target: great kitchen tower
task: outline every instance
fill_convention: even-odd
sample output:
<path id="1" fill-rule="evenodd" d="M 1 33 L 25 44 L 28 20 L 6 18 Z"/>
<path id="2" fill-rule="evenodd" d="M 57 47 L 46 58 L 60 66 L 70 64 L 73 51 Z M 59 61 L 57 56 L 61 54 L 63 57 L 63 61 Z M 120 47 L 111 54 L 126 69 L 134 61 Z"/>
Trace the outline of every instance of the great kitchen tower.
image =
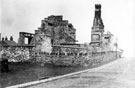
<path id="1" fill-rule="evenodd" d="M 101 16 L 101 5 L 99 4 L 95 4 L 95 14 L 92 28 L 91 33 L 91 43 L 89 43 L 93 46 L 98 47 L 102 45 L 102 37 L 104 33 L 104 26 Z"/>

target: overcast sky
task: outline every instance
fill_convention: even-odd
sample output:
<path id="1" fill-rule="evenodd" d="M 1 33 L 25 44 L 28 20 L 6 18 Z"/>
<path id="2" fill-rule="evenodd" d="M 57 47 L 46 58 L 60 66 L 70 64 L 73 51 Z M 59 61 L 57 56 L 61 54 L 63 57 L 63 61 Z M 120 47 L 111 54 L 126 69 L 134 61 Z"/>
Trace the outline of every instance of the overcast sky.
<path id="1" fill-rule="evenodd" d="M 0 21 L 1 19 L 0 26 L 0 33 L 2 33 L 2 36 L 6 36 L 8 37 L 13 36 L 16 42 L 19 36 L 19 32 L 21 31 L 34 33 L 34 30 L 41 26 L 41 21 L 45 18 L 50 15 L 63 15 L 63 18 L 73 24 L 76 29 L 77 39 L 80 43 L 88 42 L 89 44 L 91 37 L 91 29 L 93 22 L 95 6 L 95 4 L 101 4 L 102 6 L 102 15 L 103 22 L 105 26 L 105 30 L 108 31 L 112 32 L 116 37 L 117 35 L 119 47 L 123 49 L 125 51 L 124 55 L 127 56 L 135 56 L 133 50 L 135 50 L 135 30 L 133 30 L 133 0 L 1 0 L 1 12 Z"/>

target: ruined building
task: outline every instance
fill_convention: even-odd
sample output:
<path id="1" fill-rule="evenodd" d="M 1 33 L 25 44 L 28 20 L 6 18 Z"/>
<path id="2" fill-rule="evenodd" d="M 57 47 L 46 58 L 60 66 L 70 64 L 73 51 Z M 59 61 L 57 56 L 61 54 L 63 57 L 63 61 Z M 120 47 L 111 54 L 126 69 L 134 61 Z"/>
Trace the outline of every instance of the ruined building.
<path id="1" fill-rule="evenodd" d="M 41 25 L 37 30 L 36 29 L 34 34 L 30 33 L 22 32 L 19 33 L 19 42 L 17 42 L 21 45 L 25 45 L 26 46 L 25 42 L 25 38 L 28 38 L 28 44 L 27 44 L 30 48 L 30 46 L 34 46 L 36 51 L 43 51 L 50 52 L 50 53 L 54 51 L 54 52 L 59 51 L 60 53 L 63 46 L 64 48 L 64 49 L 68 47 L 75 48 L 77 47 L 81 48 L 80 45 L 81 44 L 76 44 L 76 30 L 71 23 L 70 24 L 67 20 L 63 20 L 63 16 L 61 15 L 56 16 L 52 15 L 50 16 L 49 16 L 43 20 L 41 21 Z M 91 38 L 90 47 L 94 47 L 102 49 L 102 50 L 106 48 L 107 49 L 111 49 L 107 47 L 110 47 L 112 43 L 113 35 L 109 32 L 105 33 L 104 26 L 101 15 L 101 6 L 100 4 L 96 4 L 95 7 L 95 12 L 93 24 L 91 32 Z"/>
<path id="2" fill-rule="evenodd" d="M 51 51 L 51 46 L 65 44 L 75 44 L 76 40 L 76 30 L 70 22 L 69 24 L 67 20 L 63 20 L 63 18 L 60 14 L 60 16 L 56 16 L 52 15 L 50 17 L 49 15 L 47 19 L 46 17 L 43 21 L 42 19 L 41 25 L 42 26 L 37 29 L 39 30 L 35 30 L 35 34 L 32 40 L 31 41 L 31 45 L 36 45 L 37 50 L 38 49 L 40 48 L 42 52 L 45 49 L 50 52 L 51 52 L 50 49 Z"/>
<path id="3" fill-rule="evenodd" d="M 100 4 L 96 4 L 95 7 L 95 14 L 92 28 L 91 33 L 91 40 L 90 45 L 94 47 L 98 47 L 103 48 L 104 46 L 104 48 L 108 46 L 110 46 L 110 45 L 112 42 L 113 35 L 109 32 L 105 33 L 104 29 L 104 25 L 101 17 L 101 5 Z"/>
<path id="4" fill-rule="evenodd" d="M 36 29 L 36 34 L 40 33 L 43 34 L 49 35 L 51 38 L 51 44 L 54 45 L 60 45 L 62 43 L 75 43 L 76 39 L 76 30 L 73 26 L 72 24 L 68 23 L 68 22 L 67 20 L 63 20 L 63 17 L 61 16 L 56 16 L 53 15 L 49 16 L 50 17 L 43 19 L 45 20 L 42 20 L 41 26 L 37 31 Z"/>
<path id="5" fill-rule="evenodd" d="M 68 51 L 69 47 L 74 48 L 81 48 L 80 45 L 81 44 L 76 44 L 76 30 L 70 22 L 69 24 L 67 20 L 63 20 L 63 16 L 61 15 L 56 16 L 52 15 L 50 16 L 49 16 L 43 20 L 41 21 L 41 25 L 37 30 L 36 29 L 34 34 L 24 32 L 20 32 L 19 37 L 19 44 L 21 45 L 25 45 L 25 38 L 28 38 L 28 45 L 33 46 L 35 46 L 35 50 L 38 51 L 43 51 L 50 52 L 55 52 L 57 51 L 62 52 L 62 50 L 63 48 Z M 91 38 L 90 47 L 99 47 L 100 49 L 104 47 L 110 46 L 113 35 L 109 32 L 105 33 L 104 29 L 104 25 L 101 16 L 101 6 L 100 4 L 96 4 L 95 7 L 95 14 L 92 28 L 91 33 Z M 107 49 L 109 49 L 108 47 Z"/>
<path id="6" fill-rule="evenodd" d="M 103 61 L 105 61 L 101 59 L 105 59 L 107 58 L 106 57 L 110 57 L 110 59 L 113 59 L 118 56 L 117 51 L 117 45 L 116 43 L 114 48 L 114 43 L 112 42 L 113 38 L 113 35 L 109 32 L 105 33 L 104 26 L 101 16 L 101 6 L 100 4 L 96 4 L 95 7 L 95 14 L 93 24 L 91 31 L 91 42 L 88 44 L 77 44 L 76 41 L 76 30 L 70 22 L 69 24 L 67 20 L 63 20 L 63 16 L 59 15 L 60 16 L 55 16 L 53 15 L 49 16 L 43 20 L 41 21 L 41 25 L 37 30 L 36 29 L 34 34 L 25 32 L 20 32 L 19 34 L 19 38 L 18 43 L 15 43 L 12 37 L 11 37 L 9 41 L 7 38 L 2 38 L 2 41 L 0 41 L 0 45 L 1 49 L 4 47 L 10 47 L 11 49 L 10 53 L 11 52 L 10 56 L 12 57 L 11 59 L 18 61 L 29 60 L 27 59 L 32 58 L 36 56 L 37 60 L 43 62 L 44 59 L 44 63 L 52 63 L 55 65 L 77 65 L 82 64 L 83 66 L 84 62 L 92 63 L 91 62 L 90 58 L 94 57 L 93 60 L 97 57 L 97 60 Z M 26 38 L 28 39 L 27 44 L 26 43 Z M 11 56 L 14 55 L 13 57 Z M 105 57 L 105 58 L 101 58 L 104 57 Z"/>
<path id="7" fill-rule="evenodd" d="M 30 44 L 32 39 L 34 35 L 35 34 L 24 32 L 19 32 L 19 37 L 18 44 L 23 45 L 25 44 L 25 38 L 29 39 L 28 40 L 28 44 Z"/>

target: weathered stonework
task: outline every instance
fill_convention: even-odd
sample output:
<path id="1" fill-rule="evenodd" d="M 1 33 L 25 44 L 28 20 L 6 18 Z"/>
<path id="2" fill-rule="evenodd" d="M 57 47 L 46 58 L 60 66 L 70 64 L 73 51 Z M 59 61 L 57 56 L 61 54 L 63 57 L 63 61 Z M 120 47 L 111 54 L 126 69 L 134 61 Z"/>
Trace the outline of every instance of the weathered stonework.
<path id="1" fill-rule="evenodd" d="M 28 38 L 28 44 L 30 44 L 32 39 L 34 35 L 35 34 L 25 32 L 21 32 L 19 33 L 19 37 L 18 44 L 21 45 L 25 45 L 25 38 Z"/>
<path id="2" fill-rule="evenodd" d="M 23 61 L 40 62 L 45 64 L 48 63 L 55 65 L 68 66 L 73 66 L 82 65 L 82 66 L 86 65 L 90 65 L 99 63 L 103 61 L 112 60 L 120 57 L 121 53 L 113 50 L 111 48 L 113 46 L 112 41 L 113 36 L 112 34 L 108 32 L 106 35 L 104 32 L 104 25 L 101 18 L 101 6 L 102 5 L 98 4 L 96 5 L 95 6 L 95 15 L 93 25 L 91 32 L 91 43 L 89 44 L 76 44 L 76 30 L 73 26 L 72 24 L 68 23 L 68 21 L 67 20 L 63 20 L 63 17 L 61 16 L 55 16 L 53 15 L 49 16 L 43 20 L 41 22 L 41 27 L 39 27 L 36 31 L 35 29 L 35 34 L 28 33 L 24 32 L 20 32 L 19 39 L 19 45 L 13 46 L 18 48 L 15 52 L 11 52 L 13 51 L 12 49 L 8 50 L 5 50 L 9 52 L 8 56 L 13 57 L 10 61 L 12 61 L 12 59 L 15 61 Z M 24 39 L 27 38 L 28 38 L 28 44 L 26 47 Z M 24 47 L 24 49 L 21 48 Z"/>
<path id="3" fill-rule="evenodd" d="M 36 34 L 33 38 L 31 42 L 32 43 L 30 44 L 35 46 L 33 50 L 36 52 L 46 52 L 51 53 L 52 49 L 51 44 L 51 40 L 50 36 L 48 36 L 44 34 Z"/>
<path id="4" fill-rule="evenodd" d="M 63 17 L 62 16 L 58 16 L 50 15 L 52 16 L 48 16 L 48 18 L 45 18 L 45 19 L 41 21 L 41 27 L 38 28 L 38 30 L 35 30 L 35 35 L 32 40 L 31 43 L 31 45 L 35 45 L 36 46 L 35 49 L 37 51 L 43 51 L 51 53 L 52 48 L 55 48 L 50 46 L 59 45 L 63 43 L 69 44 L 67 43 L 74 44 L 75 44 L 76 40 L 76 30 L 73 26 L 72 24 L 68 23 L 68 21 L 67 20 L 63 20 Z M 58 49 L 54 49 L 52 50 L 56 50 Z"/>
<path id="5" fill-rule="evenodd" d="M 113 44 L 112 39 L 113 41 L 113 35 L 109 32 L 105 33 L 104 30 L 104 26 L 101 16 L 101 5 L 100 4 L 96 4 L 95 7 L 95 15 L 92 28 L 91 33 L 91 44 L 90 42 L 91 46 L 92 46 L 99 49 L 97 50 L 100 51 L 111 51 L 112 49 L 113 46 L 114 48 Z"/>
<path id="6" fill-rule="evenodd" d="M 104 32 L 104 25 L 102 21 L 101 14 L 101 5 L 100 4 L 96 4 L 95 7 L 95 15 L 92 28 L 91 33 L 91 45 L 95 47 L 103 46 L 102 45 L 102 39 Z"/>
<path id="7" fill-rule="evenodd" d="M 42 20 L 41 26 L 38 30 L 44 33 L 45 34 L 50 35 L 51 37 L 51 41 L 52 45 L 60 45 L 62 43 L 75 43 L 76 41 L 76 30 L 71 23 L 70 25 L 67 20 L 63 20 L 63 17 L 61 16 L 56 16 L 52 15 L 50 16 L 49 17 L 44 19 L 45 20 Z"/>

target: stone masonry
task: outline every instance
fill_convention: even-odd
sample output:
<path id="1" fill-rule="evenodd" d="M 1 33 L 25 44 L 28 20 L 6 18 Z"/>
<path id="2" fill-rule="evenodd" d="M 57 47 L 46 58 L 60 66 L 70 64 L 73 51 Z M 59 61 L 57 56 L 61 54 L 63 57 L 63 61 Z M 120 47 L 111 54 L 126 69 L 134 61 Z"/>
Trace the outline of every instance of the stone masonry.
<path id="1" fill-rule="evenodd" d="M 43 20 L 42 21 L 40 29 L 39 27 L 38 30 L 35 30 L 36 33 L 42 33 L 50 36 L 51 40 L 51 44 L 54 45 L 60 45 L 62 43 L 75 43 L 76 39 L 76 30 L 73 26 L 72 24 L 68 23 L 68 22 L 67 20 L 63 20 L 63 18 L 60 14 L 60 16 L 56 16 L 53 15 L 49 16 L 48 15 L 48 18 L 46 18 Z"/>

